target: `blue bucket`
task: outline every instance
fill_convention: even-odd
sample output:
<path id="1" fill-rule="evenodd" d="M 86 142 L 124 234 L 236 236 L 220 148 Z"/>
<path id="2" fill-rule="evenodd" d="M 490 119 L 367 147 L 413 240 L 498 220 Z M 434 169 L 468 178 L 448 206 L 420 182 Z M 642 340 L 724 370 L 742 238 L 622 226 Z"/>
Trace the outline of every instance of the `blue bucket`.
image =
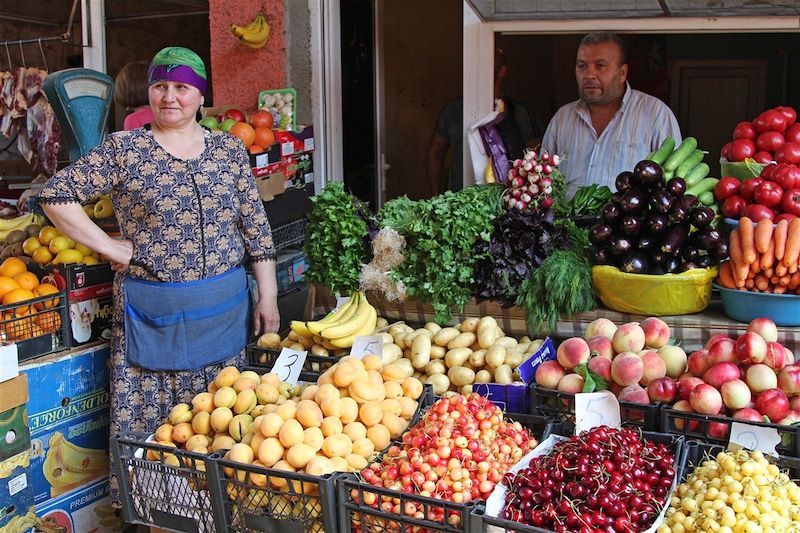
<path id="1" fill-rule="evenodd" d="M 714 285 L 720 292 L 724 311 L 726 315 L 740 322 L 750 322 L 753 318 L 763 317 L 771 319 L 779 326 L 800 326 L 800 295 L 763 293 L 727 288 Z"/>

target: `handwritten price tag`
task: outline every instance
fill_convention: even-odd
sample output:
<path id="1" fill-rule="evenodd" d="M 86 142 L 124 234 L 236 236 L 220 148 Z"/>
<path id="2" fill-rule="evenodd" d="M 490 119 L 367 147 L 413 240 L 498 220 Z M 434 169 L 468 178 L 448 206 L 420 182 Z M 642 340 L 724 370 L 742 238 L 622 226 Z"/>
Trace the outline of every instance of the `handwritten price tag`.
<path id="1" fill-rule="evenodd" d="M 556 359 L 556 350 L 552 340 L 548 337 L 542 344 L 537 351 L 532 354 L 529 358 L 519 365 L 518 370 L 521 379 L 527 384 L 533 381 L 537 369 L 543 362 Z"/>
<path id="2" fill-rule="evenodd" d="M 621 419 L 619 405 L 617 398 L 610 391 L 602 391 L 594 393 L 579 393 L 575 394 L 575 411 L 576 415 L 575 432 L 576 435 L 602 425 L 608 426 L 612 428 L 621 428 Z"/>
<path id="3" fill-rule="evenodd" d="M 293 385 L 297 383 L 307 355 L 307 351 L 299 351 L 283 347 L 270 373 L 275 374 L 283 381 Z"/>
<path id="4" fill-rule="evenodd" d="M 382 356 L 383 350 L 383 337 L 380 335 L 373 335 L 369 336 L 360 336 L 355 338 L 353 345 L 351 349 L 350 355 L 355 358 L 362 359 L 368 355 L 373 355 Z"/>
<path id="5" fill-rule="evenodd" d="M 773 428 L 758 426 L 734 421 L 731 425 L 728 447 L 731 450 L 745 449 L 753 451 L 760 451 L 763 453 L 778 456 L 775 447 L 782 442 L 777 429 Z"/>

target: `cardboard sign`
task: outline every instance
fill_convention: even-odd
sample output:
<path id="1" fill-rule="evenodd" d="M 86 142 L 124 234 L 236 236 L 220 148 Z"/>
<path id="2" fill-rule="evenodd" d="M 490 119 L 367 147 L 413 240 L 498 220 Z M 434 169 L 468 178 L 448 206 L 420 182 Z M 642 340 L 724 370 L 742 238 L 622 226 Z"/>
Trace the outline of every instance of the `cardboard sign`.
<path id="1" fill-rule="evenodd" d="M 548 336 L 537 351 L 532 354 L 528 359 L 521 363 L 517 370 L 522 380 L 527 384 L 531 383 L 534 379 L 536 370 L 543 362 L 556 359 L 556 350 L 552 341 Z"/>
<path id="2" fill-rule="evenodd" d="M 305 361 L 308 352 L 294 350 L 284 347 L 281 351 L 270 373 L 277 375 L 280 380 L 293 385 L 297 383 Z"/>
<path id="3" fill-rule="evenodd" d="M 577 435 L 584 431 L 587 431 L 599 426 L 608 426 L 612 428 L 621 428 L 621 419 L 618 399 L 609 391 L 602 391 L 594 393 L 581 393 L 575 394 L 575 434 Z"/>
<path id="4" fill-rule="evenodd" d="M 775 447 L 782 442 L 777 429 L 738 422 L 733 422 L 731 426 L 728 447 L 729 450 L 734 450 L 743 449 L 760 452 L 778 457 Z"/>
<path id="5" fill-rule="evenodd" d="M 18 349 L 16 344 L 6 345 L 0 346 L 0 382 L 2 382 L 17 377 L 19 373 Z"/>
<path id="6" fill-rule="evenodd" d="M 356 337 L 352 346 L 350 353 L 350 355 L 356 358 L 361 359 L 368 355 L 373 355 L 382 356 L 383 352 L 383 337 L 380 335 L 372 335 L 368 336 L 362 336 Z"/>

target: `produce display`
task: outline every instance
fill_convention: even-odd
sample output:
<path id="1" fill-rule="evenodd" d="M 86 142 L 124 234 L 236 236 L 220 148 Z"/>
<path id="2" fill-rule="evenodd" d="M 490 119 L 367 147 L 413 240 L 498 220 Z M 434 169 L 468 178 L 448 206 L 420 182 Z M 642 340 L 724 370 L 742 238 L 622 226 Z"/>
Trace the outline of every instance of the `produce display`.
<path id="1" fill-rule="evenodd" d="M 646 159 L 654 162 L 662 166 L 664 180 L 668 183 L 674 177 L 678 177 L 684 180 L 686 187 L 685 193 L 697 197 L 701 204 L 714 207 L 715 203 L 713 196 L 710 192 L 719 180 L 709 176 L 710 166 L 703 162 L 706 152 L 699 149 L 697 139 L 693 137 L 688 137 L 675 149 L 675 140 L 671 137 L 667 137 L 657 151 L 650 153 Z"/>
<path id="2" fill-rule="evenodd" d="M 423 416 L 420 422 L 403 435 L 402 442 L 389 448 L 382 458 L 361 471 L 361 476 L 365 482 L 375 486 L 457 503 L 486 499 L 507 470 L 538 444 L 536 438 L 518 422 L 503 419 L 503 411 L 483 397 L 475 393 L 439 399 Z M 361 493 L 364 497 L 363 504 L 380 508 L 387 513 L 402 514 L 416 518 L 427 518 L 441 523 L 446 521 L 456 528 L 464 518 L 449 510 L 445 519 L 445 509 L 434 505 L 418 506 L 409 502 L 401 512 L 400 499 L 377 495 L 365 489 L 362 493 L 354 489 L 349 496 L 357 502 Z M 382 527 L 392 528 L 392 523 L 364 523 L 371 531 Z"/>
<path id="3" fill-rule="evenodd" d="M 295 107 L 297 102 L 296 91 L 292 88 L 285 88 L 260 91 L 258 99 L 258 108 L 269 113 L 273 117 L 276 128 L 282 130 L 294 130 L 296 126 L 296 116 Z"/>
<path id="4" fill-rule="evenodd" d="M 41 226 L 38 232 L 33 232 L 38 225 L 27 226 L 31 234 L 10 251 L 13 253 L 22 250 L 18 256 L 25 256 L 35 263 L 44 266 L 62 264 L 74 264 L 95 265 L 103 263 L 108 263 L 108 259 L 82 244 L 77 242 L 72 239 L 61 234 L 58 229 L 50 225 Z"/>
<path id="5" fill-rule="evenodd" d="M 800 218 L 796 218 L 789 222 L 786 218 L 775 224 L 768 218 L 764 218 L 756 223 L 748 217 L 741 217 L 738 225 L 730 234 L 730 260 L 721 263 L 717 280 L 720 285 L 727 288 L 779 294 L 800 294 L 800 274 L 798 270 L 800 251 Z"/>
<path id="6" fill-rule="evenodd" d="M 797 123 L 797 113 L 793 108 L 786 106 L 780 106 L 763 112 L 751 121 L 744 121 L 737 124 L 732 133 L 733 141 L 724 145 L 721 151 L 721 156 L 730 162 L 741 162 L 751 159 L 758 163 L 783 162 L 794 164 L 800 164 L 800 123 Z"/>
<path id="7" fill-rule="evenodd" d="M 715 197 L 722 203 L 722 211 L 724 216 L 735 219 L 746 216 L 756 221 L 766 218 L 776 222 L 785 219 L 790 220 L 800 215 L 800 165 L 782 162 L 775 164 L 768 164 L 761 171 L 758 177 L 749 178 L 741 181 L 734 177 L 724 177 L 716 186 L 714 190 Z"/>
<path id="8" fill-rule="evenodd" d="M 548 154 L 545 150 L 539 153 L 531 149 L 526 149 L 522 159 L 514 160 L 508 174 L 507 187 L 504 196 L 504 200 L 509 209 L 516 209 L 528 212 L 538 212 L 549 208 L 553 205 L 554 197 L 562 196 L 565 185 L 564 179 L 558 170 L 559 156 L 555 154 Z"/>
<path id="9" fill-rule="evenodd" d="M 658 533 L 676 533 L 690 531 L 740 531 L 745 532 L 792 531 L 800 521 L 800 487 L 785 472 L 765 458 L 761 452 L 739 451 L 721 451 L 703 461 L 677 488 L 666 514 L 665 523 L 658 528 Z"/>
<path id="10" fill-rule="evenodd" d="M 239 138 L 251 154 L 261 153 L 269 149 L 275 141 L 275 135 L 273 131 L 273 117 L 268 111 L 257 110 L 247 114 L 236 108 L 231 108 L 216 116 L 206 116 L 198 122 L 209 129 L 225 131 Z"/>
<path id="11" fill-rule="evenodd" d="M 610 389 L 622 401 L 643 404 L 659 402 L 674 402 L 677 391 L 677 380 L 686 370 L 687 355 L 681 347 L 669 344 L 671 332 L 669 326 L 659 318 L 649 317 L 640 323 L 634 322 L 623 324 L 618 327 L 608 319 L 600 318 L 592 322 L 585 331 L 584 338 L 576 337 L 570 338 L 561 343 L 557 349 L 556 360 L 546 361 L 537 368 L 535 375 L 535 383 L 544 388 L 570 393 L 592 392 Z"/>
<path id="12" fill-rule="evenodd" d="M 744 421 L 769 422 L 782 425 L 793 425 L 800 421 L 800 368 L 795 363 L 794 353 L 778 342 L 778 329 L 771 320 L 760 318 L 749 323 L 747 332 L 735 339 L 722 335 L 717 335 L 708 340 L 704 348 L 690 354 L 687 361 L 687 372 L 677 380 L 677 401 L 671 408 L 678 411 L 731 418 Z M 726 439 L 731 428 L 728 423 L 714 422 L 707 425 L 707 433 L 711 438 Z M 684 421 L 678 418 L 672 421 L 679 430 L 683 429 Z M 688 430 L 695 431 L 698 425 L 697 421 L 690 421 Z"/>
<path id="13" fill-rule="evenodd" d="M 592 531 L 641 532 L 651 527 L 663 508 L 675 480 L 677 466 L 674 452 L 664 443 L 653 443 L 631 428 L 618 430 L 601 426 L 576 436 L 556 443 L 548 453 L 533 458 L 527 466 L 514 474 L 506 474 L 504 484 L 508 487 L 502 518 L 556 532 Z"/>
<path id="14" fill-rule="evenodd" d="M 60 310 L 54 308 L 59 305 L 61 299 L 54 296 L 60 292 L 56 286 L 45 279 L 40 279 L 33 273 L 28 271 L 27 266 L 21 259 L 12 256 L 5 259 L 0 264 L 0 300 L 4 306 L 0 320 L 0 338 L 6 342 L 19 342 L 59 330 L 62 324 Z M 32 300 L 39 300 L 32 303 L 25 303 Z"/>

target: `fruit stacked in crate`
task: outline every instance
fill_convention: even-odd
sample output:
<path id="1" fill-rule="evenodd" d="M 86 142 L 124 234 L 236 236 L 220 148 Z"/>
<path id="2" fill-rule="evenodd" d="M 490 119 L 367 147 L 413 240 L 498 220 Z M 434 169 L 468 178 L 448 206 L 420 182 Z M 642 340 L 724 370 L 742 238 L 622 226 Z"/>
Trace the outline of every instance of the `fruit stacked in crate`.
<path id="1" fill-rule="evenodd" d="M 60 293 L 57 287 L 45 279 L 40 279 L 33 273 L 28 271 L 26 263 L 16 257 L 7 257 L 0 265 L 0 301 L 2 301 L 0 325 L 0 334 L 5 341 L 19 342 L 60 330 L 62 324 L 60 308 L 61 299 L 57 297 Z"/>

